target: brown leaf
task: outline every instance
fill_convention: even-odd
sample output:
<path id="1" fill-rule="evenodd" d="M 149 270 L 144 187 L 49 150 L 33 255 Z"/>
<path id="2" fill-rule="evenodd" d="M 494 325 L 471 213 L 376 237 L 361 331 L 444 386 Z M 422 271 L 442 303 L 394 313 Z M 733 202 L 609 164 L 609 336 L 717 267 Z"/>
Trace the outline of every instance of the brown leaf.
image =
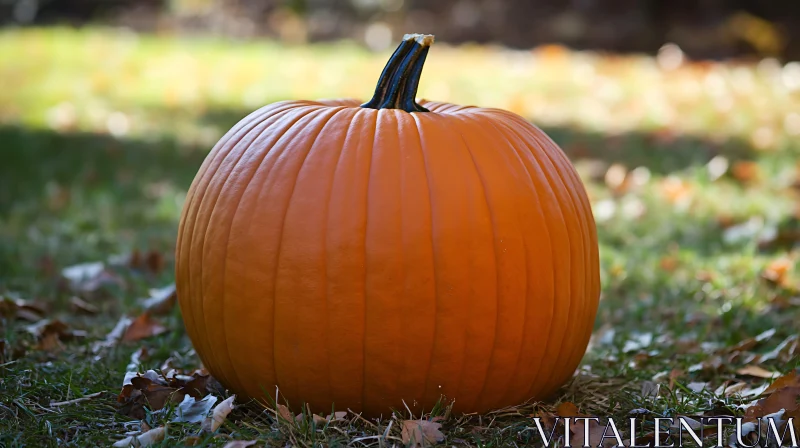
<path id="1" fill-rule="evenodd" d="M 576 405 L 570 402 L 561 402 L 557 407 L 555 413 L 560 417 L 587 417 L 587 415 L 580 413 Z"/>
<path id="2" fill-rule="evenodd" d="M 293 421 L 295 417 L 293 413 L 284 405 L 278 403 L 277 407 L 278 415 L 287 421 Z"/>
<path id="3" fill-rule="evenodd" d="M 63 348 L 62 341 L 67 341 L 76 337 L 84 337 L 86 332 L 71 331 L 65 323 L 59 320 L 55 320 L 43 319 L 36 323 L 27 327 L 26 330 L 33 335 L 37 341 L 36 348 L 45 351 L 55 351 Z"/>
<path id="4" fill-rule="evenodd" d="M 183 401 L 183 394 L 178 392 L 177 389 L 164 385 L 156 383 L 144 377 L 137 377 L 130 380 L 133 387 L 141 392 L 145 399 L 151 410 L 159 410 L 163 408 L 166 403 L 171 401 L 177 403 Z"/>
<path id="5" fill-rule="evenodd" d="M 671 390 L 674 386 L 677 379 L 678 379 L 685 374 L 682 370 L 676 368 L 672 370 L 671 370 L 669 374 L 669 386 Z"/>
<path id="6" fill-rule="evenodd" d="M 116 401 L 121 404 L 118 410 L 121 414 L 138 419 L 145 419 L 145 406 L 154 411 L 162 409 L 167 402 L 178 403 L 183 401 L 185 394 L 174 387 L 170 387 L 158 374 L 151 370 L 142 375 L 138 374 L 126 374 L 126 379 L 123 383 L 123 387 Z"/>
<path id="7" fill-rule="evenodd" d="M 765 341 L 771 338 L 777 331 L 773 328 L 763 332 L 755 337 L 746 339 L 742 341 L 736 345 L 726 350 L 729 352 L 734 352 L 745 351 L 750 350 L 755 347 L 760 343 Z"/>
<path id="8" fill-rule="evenodd" d="M 793 371 L 777 379 L 764 391 L 763 395 L 768 395 L 773 393 L 781 389 L 789 387 L 800 387 L 800 375 L 797 374 L 796 371 Z"/>
<path id="9" fill-rule="evenodd" d="M 207 374 L 203 374 L 195 373 L 188 382 L 187 382 L 181 387 L 180 391 L 197 399 L 201 398 L 207 391 L 208 384 L 211 379 L 211 376 Z"/>
<path id="10" fill-rule="evenodd" d="M 775 285 L 788 288 L 792 286 L 788 274 L 794 267 L 794 259 L 787 257 L 781 257 L 770 262 L 761 274 L 764 279 Z"/>
<path id="11" fill-rule="evenodd" d="M 732 167 L 731 172 L 736 179 L 743 183 L 748 183 L 757 182 L 761 176 L 760 167 L 755 161 L 736 161 Z"/>
<path id="12" fill-rule="evenodd" d="M 776 372 L 772 372 L 765 369 L 757 365 L 748 365 L 736 371 L 738 375 L 751 376 L 761 378 L 772 378 L 778 375 Z"/>
<path id="13" fill-rule="evenodd" d="M 214 408 L 212 412 L 212 416 L 205 419 L 202 424 L 202 430 L 208 432 L 214 432 L 223 424 L 227 417 L 234 408 L 235 395 L 232 396 L 223 401 Z"/>
<path id="14" fill-rule="evenodd" d="M 124 342 L 135 341 L 155 336 L 164 333 L 168 329 L 152 318 L 148 312 L 145 312 L 138 317 L 128 326 L 123 335 L 121 340 Z"/>
<path id="15" fill-rule="evenodd" d="M 46 313 L 43 307 L 35 303 L 19 299 L 15 300 L 7 297 L 0 297 L 0 317 L 10 320 L 14 319 L 23 320 L 30 322 L 37 322 L 41 320 Z"/>
<path id="16" fill-rule="evenodd" d="M 760 400 L 754 405 L 749 407 L 745 412 L 745 421 L 754 421 L 759 418 L 785 410 L 784 417 L 789 417 L 793 419 L 796 430 L 800 431 L 800 386 L 791 386 L 778 389 L 766 398 Z"/>
<path id="17" fill-rule="evenodd" d="M 441 424 L 425 420 L 405 420 L 402 424 L 401 436 L 403 443 L 407 446 L 420 447 L 431 446 L 443 441 L 445 438 L 444 434 L 440 431 Z"/>
<path id="18" fill-rule="evenodd" d="M 156 274 L 160 273 L 165 268 L 165 262 L 163 254 L 155 250 L 150 250 L 143 254 L 137 249 L 130 254 L 127 264 L 130 268 L 137 269 L 146 270 Z"/>

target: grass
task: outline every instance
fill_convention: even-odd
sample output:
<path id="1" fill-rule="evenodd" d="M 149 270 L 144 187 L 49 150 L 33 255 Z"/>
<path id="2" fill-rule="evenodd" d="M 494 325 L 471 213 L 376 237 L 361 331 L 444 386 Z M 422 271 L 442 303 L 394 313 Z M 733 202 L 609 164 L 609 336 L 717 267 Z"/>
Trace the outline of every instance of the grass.
<path id="1" fill-rule="evenodd" d="M 573 401 L 583 412 L 622 417 L 642 407 L 659 416 L 696 415 L 724 406 L 741 414 L 734 406 L 752 399 L 725 395 L 718 387 L 744 382 L 755 388 L 769 381 L 736 373 L 753 362 L 783 374 L 799 365 L 796 352 L 759 363 L 752 355 L 766 353 L 797 332 L 800 310 L 794 268 L 778 273 L 776 260 L 797 258 L 797 194 L 800 123 L 800 77 L 797 66 L 765 61 L 756 66 L 701 63 L 668 70 L 659 59 L 576 53 L 553 47 L 525 53 L 485 47 L 435 45 L 429 56 L 420 90 L 423 97 L 511 109 L 540 125 L 562 146 L 578 168 L 592 197 L 600 237 L 603 292 L 593 342 L 575 379 L 550 403 L 532 403 L 484 415 L 451 415 L 442 422 L 448 445 L 517 446 L 534 441 L 530 417 L 563 401 Z M 8 88 L 0 89 L 0 295 L 43 301 L 49 316 L 88 333 L 56 350 L 36 350 L 23 322 L 3 319 L 0 358 L 0 446 L 107 446 L 135 425 L 116 411 L 116 400 L 131 354 L 144 346 L 150 351 L 141 368 L 158 368 L 168 357 L 189 367 L 198 364 L 183 330 L 178 309 L 162 320 L 170 331 L 140 343 L 119 345 L 94 353 L 91 343 L 104 337 L 123 313 L 138 314 L 149 289 L 170 283 L 177 223 L 185 192 L 210 146 L 237 120 L 263 104 L 284 98 L 367 97 L 387 55 L 370 53 L 348 43 L 290 47 L 275 43 L 136 36 L 113 30 L 44 29 L 0 32 L 0 78 Z M 400 427 L 395 422 L 383 440 L 390 419 L 369 422 L 350 415 L 345 422 L 316 427 L 310 417 L 290 424 L 254 404 L 238 407 L 218 433 L 192 439 L 198 425 L 170 424 L 165 445 L 223 446 L 226 441 L 258 439 L 271 446 L 388 446 L 399 441 Z M 71 292 L 58 277 L 62 268 L 136 250 L 162 254 L 166 268 L 154 272 L 118 266 L 115 272 L 125 282 L 88 297 L 101 313 L 81 317 L 69 308 Z M 51 401 L 64 401 L 99 392 L 100 397 L 71 406 L 51 407 Z M 773 336 L 743 350 L 736 345 L 774 328 Z M 642 383 L 661 385 L 658 398 L 642 396 Z M 691 383 L 707 383 L 706 391 L 692 392 Z M 154 425 L 166 417 L 162 412 L 147 416 Z"/>

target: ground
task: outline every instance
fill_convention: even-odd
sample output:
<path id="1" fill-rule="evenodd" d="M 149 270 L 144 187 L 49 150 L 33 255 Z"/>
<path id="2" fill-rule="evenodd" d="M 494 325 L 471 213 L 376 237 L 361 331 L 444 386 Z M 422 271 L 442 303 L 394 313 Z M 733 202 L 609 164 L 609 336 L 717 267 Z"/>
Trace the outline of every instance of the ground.
<path id="1" fill-rule="evenodd" d="M 677 48 L 667 48 L 657 57 L 624 57 L 571 52 L 555 47 L 513 52 L 491 47 L 451 47 L 436 43 L 429 56 L 420 89 L 421 97 L 509 109 L 522 115 L 547 131 L 575 163 L 591 196 L 600 240 L 602 295 L 593 341 L 574 380 L 550 403 L 532 403 L 485 415 L 450 415 L 445 405 L 423 418 L 438 416 L 448 445 L 515 446 L 533 441 L 532 416 L 550 414 L 560 402 L 574 402 L 581 412 L 622 418 L 638 408 L 657 416 L 743 414 L 739 404 L 753 402 L 759 388 L 798 367 L 797 337 L 800 308 L 794 264 L 800 233 L 797 196 L 800 177 L 800 65 L 766 60 L 755 66 L 688 63 Z M 0 180 L 0 293 L 6 297 L 0 327 L 0 446 L 107 446 L 140 424 L 118 410 L 117 398 L 132 355 L 145 347 L 139 370 L 158 369 L 169 357 L 175 366 L 191 369 L 200 365 L 183 330 L 178 307 L 156 318 L 166 332 L 134 341 L 99 345 L 123 315 L 139 316 L 150 289 L 171 285 L 177 221 L 185 193 L 207 151 L 228 128 L 254 108 L 284 98 L 368 97 L 387 55 L 373 54 L 348 43 L 289 47 L 276 44 L 146 37 L 107 30 L 50 29 L 0 32 Z M 200 433 L 198 423 L 169 423 L 165 445 L 221 446 L 231 440 L 260 440 L 271 446 L 403 445 L 399 420 L 410 417 L 399 410 L 395 420 L 367 421 L 350 414 L 340 422 L 286 421 L 255 404 L 241 403 L 217 431 Z M 104 282 L 75 286 L 64 279 L 64 268 L 100 260 L 106 264 Z M 67 324 L 53 336 L 28 327 L 40 315 Z M 144 419 L 153 427 L 165 420 L 165 412 L 148 412 Z M 93 394 L 86 402 L 52 405 Z"/>

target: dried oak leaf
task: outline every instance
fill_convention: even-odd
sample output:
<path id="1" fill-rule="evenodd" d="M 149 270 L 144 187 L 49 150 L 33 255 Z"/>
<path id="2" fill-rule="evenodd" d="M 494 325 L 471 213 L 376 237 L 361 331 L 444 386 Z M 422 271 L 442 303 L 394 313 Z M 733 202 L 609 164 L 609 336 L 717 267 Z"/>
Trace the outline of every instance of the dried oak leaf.
<path id="1" fill-rule="evenodd" d="M 114 447 L 128 447 L 132 446 L 137 447 L 148 447 L 164 440 L 165 436 L 165 427 L 158 427 L 136 436 L 130 436 L 124 439 L 118 441 L 111 446 Z"/>
<path id="2" fill-rule="evenodd" d="M 784 387 L 775 391 L 767 397 L 758 401 L 755 405 L 750 406 L 745 412 L 745 417 L 744 421 L 754 421 L 758 418 L 766 416 L 784 410 L 784 417 L 793 419 L 795 431 L 800 432 L 800 386 L 791 386 L 789 387 Z"/>
<path id="3" fill-rule="evenodd" d="M 287 421 L 291 422 L 295 419 L 294 414 L 289 410 L 287 406 L 281 404 L 277 404 L 276 408 L 277 408 L 278 415 Z"/>
<path id="4" fill-rule="evenodd" d="M 165 382 L 170 387 L 177 389 L 182 393 L 197 399 L 204 397 L 209 392 L 211 392 L 209 385 L 211 385 L 214 379 L 209 375 L 207 371 L 201 370 L 196 371 L 189 375 L 182 374 L 177 370 L 173 369 L 164 374 L 162 369 L 163 376 L 160 380 Z"/>
<path id="5" fill-rule="evenodd" d="M 778 375 L 778 373 L 767 370 L 760 366 L 751 364 L 737 370 L 737 374 L 745 376 L 750 376 L 767 379 L 772 378 Z"/>
<path id="6" fill-rule="evenodd" d="M 562 417 L 588 417 L 588 415 L 580 413 L 577 407 L 574 403 L 570 402 L 562 402 L 557 406 L 555 411 L 557 416 Z"/>
<path id="7" fill-rule="evenodd" d="M 784 388 L 791 387 L 800 387 L 800 375 L 798 375 L 796 371 L 793 371 L 775 380 L 763 393 L 763 395 L 768 395 L 773 393 Z"/>
<path id="8" fill-rule="evenodd" d="M 443 441 L 445 438 L 444 434 L 440 431 L 441 423 L 432 422 L 427 420 L 405 420 L 402 424 L 401 437 L 403 442 L 406 446 L 421 447 L 431 446 Z"/>
<path id="9" fill-rule="evenodd" d="M 214 408 L 211 416 L 205 419 L 202 424 L 202 430 L 208 432 L 214 432 L 221 426 L 234 408 L 234 401 L 236 396 L 232 394 L 232 396 L 223 401 Z"/>
<path id="10" fill-rule="evenodd" d="M 125 330 L 121 339 L 124 342 L 136 341 L 158 335 L 166 332 L 167 328 L 151 317 L 148 312 L 145 312 L 132 321 L 129 326 Z"/>
<path id="11" fill-rule="evenodd" d="M 63 348 L 62 341 L 68 341 L 72 339 L 86 336 L 86 333 L 82 331 L 76 331 L 70 330 L 68 326 L 63 322 L 59 320 L 55 320 L 43 319 L 36 323 L 27 327 L 26 330 L 36 338 L 36 344 L 35 348 L 41 350 L 49 352 L 59 350 Z"/>
<path id="12" fill-rule="evenodd" d="M 121 414 L 140 419 L 145 419 L 145 406 L 154 411 L 162 409 L 167 402 L 178 403 L 183 401 L 185 394 L 176 388 L 169 385 L 153 371 L 148 371 L 143 375 L 128 373 L 126 377 L 121 391 L 117 400 L 121 405 L 118 410 Z"/>

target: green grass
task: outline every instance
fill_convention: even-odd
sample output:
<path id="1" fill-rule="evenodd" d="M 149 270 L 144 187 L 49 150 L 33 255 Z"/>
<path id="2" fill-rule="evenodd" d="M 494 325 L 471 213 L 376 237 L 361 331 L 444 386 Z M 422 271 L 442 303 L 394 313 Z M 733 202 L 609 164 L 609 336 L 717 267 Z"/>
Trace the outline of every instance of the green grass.
<path id="1" fill-rule="evenodd" d="M 794 269 L 780 287 L 761 278 L 771 261 L 799 255 L 789 230 L 797 228 L 797 192 L 792 185 L 799 177 L 800 92 L 785 80 L 790 70 L 764 63 L 757 67 L 717 65 L 666 71 L 648 57 L 623 58 L 550 51 L 512 52 L 494 48 L 452 48 L 438 44 L 432 49 L 419 93 L 428 98 L 512 109 L 540 125 L 561 145 L 579 169 L 591 195 L 598 223 L 603 289 L 594 342 L 583 363 L 582 374 L 553 400 L 486 415 L 450 416 L 442 423 L 448 443 L 488 447 L 522 445 L 532 439 L 530 416 L 561 401 L 574 401 L 582 411 L 625 417 L 630 410 L 643 407 L 658 415 L 695 414 L 748 400 L 714 394 L 722 384 L 744 381 L 755 387 L 767 381 L 735 374 L 756 353 L 766 353 L 797 332 L 800 318 Z M 221 134 L 252 109 L 282 98 L 367 97 L 387 55 L 373 54 L 347 43 L 296 47 L 267 42 L 251 43 L 133 36 L 109 30 L 50 29 L 0 32 L 0 78 L 8 88 L 0 89 L 0 294 L 43 301 L 50 316 L 88 333 L 56 352 L 35 350 L 22 322 L 4 319 L 1 326 L 6 347 L 0 358 L 0 446 L 103 446 L 122 437 L 132 420 L 116 412 L 116 400 L 131 353 L 146 345 L 150 353 L 141 368 L 158 368 L 170 355 L 189 366 L 197 364 L 177 309 L 163 319 L 170 331 L 138 344 L 124 344 L 94 353 L 90 346 L 108 332 L 123 313 L 137 314 L 149 288 L 170 284 L 177 223 L 184 195 L 206 153 Z M 218 434 L 200 437 L 202 446 L 222 446 L 227 439 L 259 439 L 272 446 L 342 446 L 356 439 L 355 446 L 377 446 L 390 421 L 366 422 L 357 418 L 319 428 L 310 419 L 287 425 L 252 403 L 236 409 Z M 156 273 L 121 267 L 116 270 L 126 282 L 90 299 L 102 313 L 84 318 L 69 310 L 70 293 L 57 275 L 64 267 L 134 251 L 154 250 L 165 256 L 166 268 Z M 189 442 L 198 425 L 170 424 L 165 447 Z M 745 352 L 723 353 L 726 349 L 773 328 L 776 334 Z M 761 366 L 784 374 L 799 365 L 796 354 L 788 359 L 771 359 Z M 76 405 L 53 408 L 48 404 L 105 391 L 100 397 Z M 644 380 L 662 384 L 659 399 L 643 398 L 640 393 Z M 627 188 L 615 188 L 615 163 L 635 181 Z M 712 392 L 691 393 L 686 384 L 706 381 Z M 629 347 L 645 333 L 653 336 L 648 347 Z M 385 447 L 401 434 L 396 421 Z M 721 174 L 712 169 L 724 160 L 731 168 Z M 719 361 L 718 368 L 697 368 L 698 363 Z M 742 174 L 746 166 L 754 166 L 759 177 Z M 154 425 L 165 417 L 159 413 L 148 416 Z"/>

